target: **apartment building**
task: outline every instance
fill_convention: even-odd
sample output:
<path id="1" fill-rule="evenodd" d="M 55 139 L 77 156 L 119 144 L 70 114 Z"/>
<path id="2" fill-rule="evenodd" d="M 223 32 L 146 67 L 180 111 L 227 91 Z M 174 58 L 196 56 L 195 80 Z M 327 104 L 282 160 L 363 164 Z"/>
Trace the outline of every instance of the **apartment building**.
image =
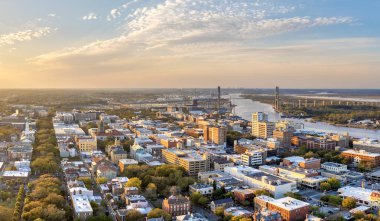
<path id="1" fill-rule="evenodd" d="M 342 156 L 350 158 L 353 162 L 354 164 L 358 164 L 363 161 L 371 163 L 374 166 L 372 167 L 376 167 L 380 166 L 380 154 L 376 153 L 367 152 L 364 150 L 358 150 L 360 151 L 354 150 L 347 150 L 342 152 Z"/>
<path id="2" fill-rule="evenodd" d="M 77 146 L 80 152 L 89 152 L 96 151 L 97 149 L 97 140 L 93 138 L 90 136 L 76 136 L 75 139 Z"/>
<path id="3" fill-rule="evenodd" d="M 197 175 L 199 171 L 200 172 L 204 172 L 210 170 L 210 160 L 205 157 L 201 156 L 194 151 L 190 151 L 175 149 L 163 149 L 162 152 L 162 156 L 163 160 L 165 163 L 177 165 L 182 167 L 187 171 L 189 175 Z"/>

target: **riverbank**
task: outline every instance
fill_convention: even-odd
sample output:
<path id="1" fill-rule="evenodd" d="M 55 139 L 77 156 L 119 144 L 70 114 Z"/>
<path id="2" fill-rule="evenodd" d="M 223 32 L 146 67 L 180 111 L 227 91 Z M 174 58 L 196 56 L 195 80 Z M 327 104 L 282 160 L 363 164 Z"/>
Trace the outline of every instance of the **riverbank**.
<path id="1" fill-rule="evenodd" d="M 369 129 L 380 129 L 379 118 L 380 120 L 380 107 L 368 105 L 364 105 L 352 106 L 340 104 L 327 104 L 323 106 L 311 104 L 302 104 L 300 108 L 298 101 L 291 100 L 287 100 L 291 96 L 284 96 L 283 99 L 287 101 L 281 107 L 281 114 L 287 118 L 303 119 L 307 121 L 311 119 L 316 122 L 324 122 L 335 126 L 352 128 Z M 271 106 L 273 105 L 274 96 L 268 95 L 241 95 L 241 97 L 257 102 L 264 103 Z M 359 123 L 362 121 L 372 121 L 372 123 Z"/>
<path id="2" fill-rule="evenodd" d="M 281 119 L 303 124 L 305 129 L 319 132 L 343 134 L 348 133 L 353 137 L 358 138 L 363 138 L 380 139 L 380 130 L 369 129 L 359 128 L 353 128 L 328 124 L 330 123 L 315 121 L 317 122 L 310 122 L 305 119 L 293 118 L 282 118 L 279 113 L 274 110 L 272 105 L 255 101 L 251 99 L 247 99 L 241 96 L 241 94 L 230 94 L 232 101 L 232 103 L 236 105 L 235 110 L 236 115 L 241 117 L 246 120 L 251 121 L 252 113 L 257 112 L 266 112 L 270 121 L 277 121 Z"/>

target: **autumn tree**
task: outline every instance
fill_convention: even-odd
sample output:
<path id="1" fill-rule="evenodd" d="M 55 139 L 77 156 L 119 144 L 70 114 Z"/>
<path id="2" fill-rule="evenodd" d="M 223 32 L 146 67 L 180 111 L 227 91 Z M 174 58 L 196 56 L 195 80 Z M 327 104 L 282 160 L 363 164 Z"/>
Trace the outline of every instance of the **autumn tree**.
<path id="1" fill-rule="evenodd" d="M 147 217 L 150 219 L 151 218 L 157 218 L 164 217 L 162 218 L 166 221 L 170 221 L 172 220 L 172 216 L 170 214 L 163 210 L 158 208 L 156 208 L 152 210 L 148 213 Z"/>

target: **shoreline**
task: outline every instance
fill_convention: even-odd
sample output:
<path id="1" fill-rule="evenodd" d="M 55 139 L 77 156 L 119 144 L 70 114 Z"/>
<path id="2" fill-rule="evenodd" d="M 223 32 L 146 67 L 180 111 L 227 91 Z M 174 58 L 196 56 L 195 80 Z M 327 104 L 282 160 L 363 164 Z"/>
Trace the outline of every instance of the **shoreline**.
<path id="1" fill-rule="evenodd" d="M 340 123 L 336 123 L 329 121 L 319 119 L 315 119 L 316 116 L 299 117 L 293 116 L 294 115 L 286 112 L 277 111 L 275 110 L 278 114 L 282 114 L 284 117 L 281 118 L 303 120 L 310 123 L 317 123 L 319 122 L 328 124 L 332 126 L 350 128 L 356 129 L 373 130 L 380 130 L 380 125 L 376 126 L 377 125 L 372 126 L 360 125 L 359 123 L 358 125 L 346 123 L 344 124 Z M 242 98 L 251 100 L 251 101 L 269 105 L 273 108 L 273 103 L 271 102 L 266 102 L 266 100 L 258 100 L 242 94 L 240 94 L 244 96 L 240 96 Z"/>

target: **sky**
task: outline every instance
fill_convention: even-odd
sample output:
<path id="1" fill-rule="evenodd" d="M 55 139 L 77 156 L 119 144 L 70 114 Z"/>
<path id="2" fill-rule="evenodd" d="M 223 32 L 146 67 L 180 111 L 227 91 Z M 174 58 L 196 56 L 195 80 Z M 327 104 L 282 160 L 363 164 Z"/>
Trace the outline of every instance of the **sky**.
<path id="1" fill-rule="evenodd" d="M 380 88 L 380 1 L 374 0 L 173 0 L 32 0 L 0 1 L 0 88 L 177 88 L 214 87 L 218 85 L 225 87 L 270 88 L 276 85 L 285 88 Z"/>

